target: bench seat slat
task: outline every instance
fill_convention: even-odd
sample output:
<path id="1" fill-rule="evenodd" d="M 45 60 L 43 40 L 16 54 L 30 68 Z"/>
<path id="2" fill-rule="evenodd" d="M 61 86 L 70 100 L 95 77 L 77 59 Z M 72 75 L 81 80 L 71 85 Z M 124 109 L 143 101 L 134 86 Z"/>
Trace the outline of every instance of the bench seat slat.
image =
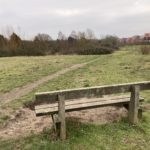
<path id="1" fill-rule="evenodd" d="M 105 106 L 120 104 L 124 104 L 129 103 L 130 99 L 130 97 L 128 96 L 115 96 L 113 97 L 98 98 L 92 99 L 83 99 L 76 101 L 65 101 L 65 108 L 66 112 L 80 110 L 93 108 Z M 51 104 L 36 106 L 35 109 L 36 115 L 39 116 L 45 115 L 58 113 L 58 103 L 53 103 L 55 104 Z M 140 100 L 143 100 L 143 98 L 140 98 Z"/>
<path id="2" fill-rule="evenodd" d="M 122 95 L 124 96 L 116 96 L 110 97 L 96 98 L 91 98 L 93 99 L 86 98 L 75 100 L 69 100 L 65 101 L 65 106 L 72 105 L 80 104 L 85 103 L 92 103 L 97 101 L 101 101 L 114 100 L 120 99 L 123 98 L 121 99 L 128 98 L 130 97 L 126 95 Z M 58 103 L 56 101 L 55 103 L 49 104 L 39 105 L 35 106 L 36 111 L 38 109 L 49 108 L 58 107 Z"/>

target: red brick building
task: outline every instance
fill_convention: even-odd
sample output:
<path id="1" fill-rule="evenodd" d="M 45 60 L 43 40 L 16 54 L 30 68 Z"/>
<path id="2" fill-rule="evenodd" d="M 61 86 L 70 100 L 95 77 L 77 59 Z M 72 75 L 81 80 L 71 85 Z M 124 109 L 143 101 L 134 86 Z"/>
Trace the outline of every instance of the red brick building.
<path id="1" fill-rule="evenodd" d="M 145 33 L 144 36 L 144 42 L 150 42 L 150 33 Z"/>
<path id="2" fill-rule="evenodd" d="M 120 42 L 124 44 L 134 44 L 147 43 L 149 42 L 150 44 L 150 33 L 146 33 L 142 36 L 136 35 L 131 37 L 125 38 L 120 39 Z"/>

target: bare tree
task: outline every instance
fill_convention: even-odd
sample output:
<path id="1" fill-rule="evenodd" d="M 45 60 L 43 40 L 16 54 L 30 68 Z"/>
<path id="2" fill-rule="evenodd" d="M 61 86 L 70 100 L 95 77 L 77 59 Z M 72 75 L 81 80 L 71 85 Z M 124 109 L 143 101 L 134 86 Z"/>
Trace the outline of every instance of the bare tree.
<path id="1" fill-rule="evenodd" d="M 14 32 L 14 28 L 11 26 L 7 26 L 3 28 L 2 27 L 2 32 L 5 37 L 9 38 Z"/>
<path id="2" fill-rule="evenodd" d="M 4 45 L 5 47 L 7 43 L 7 39 L 2 35 L 0 35 L 0 48 L 4 48 Z"/>
<path id="3" fill-rule="evenodd" d="M 78 38 L 81 39 L 86 39 L 86 33 L 84 32 L 78 32 Z"/>
<path id="4" fill-rule="evenodd" d="M 86 32 L 86 38 L 90 40 L 95 39 L 96 38 L 94 33 L 95 32 L 90 29 L 87 29 Z"/>
<path id="5" fill-rule="evenodd" d="M 52 41 L 52 39 L 50 35 L 46 34 L 42 33 L 44 34 L 39 34 L 35 36 L 34 41 L 46 42 L 51 41 Z"/>
<path id="6" fill-rule="evenodd" d="M 66 40 L 66 36 L 60 31 L 58 34 L 58 38 L 56 39 L 61 40 Z"/>
<path id="7" fill-rule="evenodd" d="M 78 33 L 77 35 L 76 31 L 72 31 L 69 37 L 70 37 L 77 40 L 78 38 Z"/>

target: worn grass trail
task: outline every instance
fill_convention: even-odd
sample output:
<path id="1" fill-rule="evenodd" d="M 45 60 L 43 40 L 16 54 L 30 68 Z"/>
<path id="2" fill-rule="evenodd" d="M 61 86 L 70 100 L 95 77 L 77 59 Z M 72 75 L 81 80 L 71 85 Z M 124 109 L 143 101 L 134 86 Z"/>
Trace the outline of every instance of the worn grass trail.
<path id="1" fill-rule="evenodd" d="M 77 69 L 85 66 L 88 64 L 93 62 L 97 60 L 98 59 L 93 59 L 95 60 L 91 60 L 91 61 L 79 64 L 76 64 L 68 68 L 66 68 L 55 73 L 47 76 L 43 77 L 40 79 L 36 81 L 23 86 L 18 88 L 16 88 L 12 90 L 11 91 L 4 94 L 0 96 L 0 102 L 1 104 L 5 104 L 11 101 L 19 98 L 27 94 L 32 91 L 32 90 L 45 83 L 48 82 L 48 81 L 58 77 L 66 73 Z"/>

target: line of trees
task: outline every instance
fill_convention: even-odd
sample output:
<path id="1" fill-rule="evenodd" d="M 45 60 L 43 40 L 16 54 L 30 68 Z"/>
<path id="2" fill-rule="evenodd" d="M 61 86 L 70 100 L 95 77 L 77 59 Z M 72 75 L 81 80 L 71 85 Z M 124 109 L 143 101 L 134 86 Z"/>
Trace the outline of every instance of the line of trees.
<path id="1" fill-rule="evenodd" d="M 96 54 L 94 55 L 101 54 L 108 54 L 112 53 L 119 48 L 119 41 L 117 37 L 113 36 L 106 36 L 105 38 L 101 39 L 96 39 L 96 38 L 93 31 L 89 29 L 88 28 L 86 32 L 80 32 L 72 31 L 70 35 L 67 37 L 61 32 L 58 33 L 58 37 L 57 40 L 53 40 L 51 36 L 47 34 L 37 34 L 34 38 L 34 39 L 29 41 L 25 40 L 23 40 L 15 33 L 13 33 L 7 38 L 2 35 L 0 35 L 0 55 L 1 57 L 6 56 L 35 56 L 42 55 L 63 54 L 76 54 L 87 55 Z"/>

